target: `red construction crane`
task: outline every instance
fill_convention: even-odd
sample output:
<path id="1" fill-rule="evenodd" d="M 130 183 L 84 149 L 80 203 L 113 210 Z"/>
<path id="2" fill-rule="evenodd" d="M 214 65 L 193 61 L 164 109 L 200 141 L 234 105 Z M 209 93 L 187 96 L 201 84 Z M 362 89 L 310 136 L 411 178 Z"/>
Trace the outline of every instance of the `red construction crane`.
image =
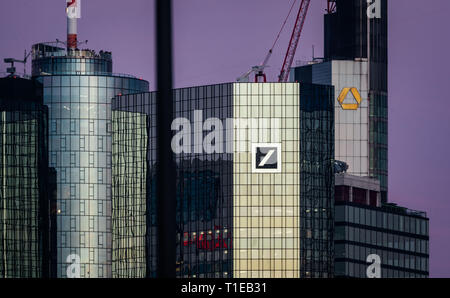
<path id="1" fill-rule="evenodd" d="M 327 0 L 327 13 L 331 14 L 332 13 L 336 12 L 336 0 Z"/>
<path id="2" fill-rule="evenodd" d="M 268 62 L 273 52 L 273 50 L 277 43 L 280 38 L 282 32 L 290 16 L 297 1 L 298 0 L 294 0 L 291 6 L 288 14 L 272 46 L 263 62 L 260 65 L 254 66 L 247 72 L 238 78 L 237 77 L 237 82 L 249 82 L 250 80 L 250 74 L 254 73 L 255 75 L 255 82 L 258 82 L 261 77 L 263 78 L 263 82 L 267 81 L 266 75 L 264 71 L 268 66 Z"/>
<path id="3" fill-rule="evenodd" d="M 310 4 L 311 0 L 301 0 L 300 6 L 293 31 L 291 37 L 289 45 L 283 64 L 279 77 L 279 82 L 287 82 L 289 78 L 290 71 L 293 61 L 299 42 L 306 17 Z M 259 65 L 253 67 L 246 73 L 237 79 L 238 82 L 249 82 L 249 77 L 251 73 L 255 73 L 255 82 L 258 82 L 261 77 L 263 78 L 263 82 L 266 82 L 266 76 L 264 71 L 271 56 L 274 48 L 278 41 L 283 30 L 294 7 L 298 0 L 294 0 L 291 7 L 289 12 L 273 45 L 266 57 L 264 61 Z M 328 10 L 335 8 L 335 0 L 328 0 Z"/>
<path id="4" fill-rule="evenodd" d="M 304 24 L 311 0 L 302 0 L 297 17 L 288 48 L 283 64 L 279 77 L 279 82 L 287 82 L 289 78 L 290 71 L 294 58 L 299 42 Z"/>

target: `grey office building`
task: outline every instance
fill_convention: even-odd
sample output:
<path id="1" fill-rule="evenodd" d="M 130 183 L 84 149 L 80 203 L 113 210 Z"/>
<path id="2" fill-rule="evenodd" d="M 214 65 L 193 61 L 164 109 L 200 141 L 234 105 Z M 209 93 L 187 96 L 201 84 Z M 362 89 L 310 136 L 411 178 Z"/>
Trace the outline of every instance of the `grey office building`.
<path id="1" fill-rule="evenodd" d="M 424 212 L 410 210 L 392 203 L 386 204 L 381 201 L 380 183 L 375 179 L 351 175 L 344 173 L 338 173 L 335 178 L 335 277 L 366 278 L 371 275 L 372 271 L 373 260 L 367 257 L 375 255 L 379 257 L 380 265 L 380 271 L 378 277 L 385 278 L 425 278 L 429 276 L 429 220 Z"/>

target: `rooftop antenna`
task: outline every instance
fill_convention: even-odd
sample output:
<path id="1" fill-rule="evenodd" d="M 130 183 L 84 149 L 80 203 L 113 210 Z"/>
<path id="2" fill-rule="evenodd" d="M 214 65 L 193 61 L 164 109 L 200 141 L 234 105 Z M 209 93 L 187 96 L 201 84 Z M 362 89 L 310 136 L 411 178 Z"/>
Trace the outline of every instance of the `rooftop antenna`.
<path id="1" fill-rule="evenodd" d="M 74 50 L 78 47 L 77 34 L 77 22 L 80 17 L 81 19 L 81 0 L 66 0 L 67 5 L 66 9 L 67 19 L 67 41 L 66 45 L 68 50 Z"/>

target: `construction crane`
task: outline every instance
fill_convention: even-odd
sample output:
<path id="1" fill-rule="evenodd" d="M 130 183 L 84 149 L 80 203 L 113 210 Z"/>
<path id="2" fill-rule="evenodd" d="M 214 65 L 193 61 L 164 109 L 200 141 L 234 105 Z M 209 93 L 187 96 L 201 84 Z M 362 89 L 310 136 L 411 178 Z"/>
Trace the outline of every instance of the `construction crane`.
<path id="1" fill-rule="evenodd" d="M 287 82 L 289 78 L 290 71 L 293 61 L 299 42 L 304 24 L 311 0 L 301 0 L 301 2 L 297 16 L 293 32 L 292 33 L 288 48 L 283 64 L 280 74 L 278 78 L 280 82 Z M 267 81 L 266 75 L 264 71 L 266 67 L 267 69 L 269 60 L 273 52 L 273 50 L 279 39 L 282 32 L 297 1 L 298 0 L 294 0 L 292 5 L 288 14 L 274 43 L 263 62 L 259 65 L 253 67 L 246 73 L 237 79 L 238 82 L 249 82 L 249 77 L 251 73 L 255 73 L 255 82 L 259 82 L 259 78 L 263 78 L 263 82 Z M 329 0 L 327 1 L 333 2 L 333 0 Z"/>
<path id="2" fill-rule="evenodd" d="M 287 82 L 289 78 L 290 71 L 294 58 L 300 39 L 302 31 L 311 0 L 302 0 L 297 17 L 293 31 L 291 37 L 287 51 L 283 64 L 279 77 L 279 82 Z"/>
<path id="3" fill-rule="evenodd" d="M 273 50 L 271 49 L 264 60 L 260 65 L 254 66 L 246 73 L 237 79 L 237 82 L 249 82 L 249 77 L 252 72 L 256 73 L 255 74 L 255 82 L 258 82 L 260 77 L 264 78 L 263 79 L 263 82 L 267 82 L 267 78 L 265 73 L 264 72 L 265 68 L 268 66 L 267 64 L 273 52 Z"/>
<path id="4" fill-rule="evenodd" d="M 336 12 L 336 0 L 327 0 L 327 13 L 331 14 L 332 13 Z"/>
<path id="5" fill-rule="evenodd" d="M 291 6 L 288 14 L 272 46 L 263 62 L 260 65 L 254 66 L 246 73 L 237 79 L 237 82 L 249 82 L 249 77 L 251 73 L 255 73 L 255 82 L 258 82 L 261 77 L 263 78 L 263 82 L 267 82 L 267 78 L 265 72 L 264 74 L 264 69 L 268 67 L 268 63 L 273 52 L 273 50 L 277 43 L 286 24 L 291 14 L 297 0 L 294 0 Z"/>
<path id="6" fill-rule="evenodd" d="M 20 60 L 12 58 L 8 58 L 4 59 L 4 63 L 9 63 L 10 65 L 11 66 L 7 68 L 7 73 L 9 73 L 9 76 L 14 76 L 16 73 L 16 69 L 14 63 L 20 63 L 24 64 L 24 73 L 22 74 L 26 75 L 26 64 L 28 59 L 32 52 L 29 52 L 28 55 L 26 50 L 25 49 L 24 58 L 23 60 Z"/>

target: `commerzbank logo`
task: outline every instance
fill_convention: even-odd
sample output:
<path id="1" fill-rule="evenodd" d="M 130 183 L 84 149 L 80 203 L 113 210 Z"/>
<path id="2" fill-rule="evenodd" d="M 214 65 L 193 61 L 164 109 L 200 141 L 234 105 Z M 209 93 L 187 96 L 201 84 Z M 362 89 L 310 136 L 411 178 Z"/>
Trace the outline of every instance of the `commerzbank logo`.
<path id="1" fill-rule="evenodd" d="M 362 100 L 361 96 L 357 88 L 349 88 L 347 87 L 342 90 L 338 98 L 338 102 L 339 102 L 343 110 L 357 110 L 361 104 Z M 344 101 L 349 93 L 351 93 L 355 102 L 353 103 L 344 103 Z"/>

